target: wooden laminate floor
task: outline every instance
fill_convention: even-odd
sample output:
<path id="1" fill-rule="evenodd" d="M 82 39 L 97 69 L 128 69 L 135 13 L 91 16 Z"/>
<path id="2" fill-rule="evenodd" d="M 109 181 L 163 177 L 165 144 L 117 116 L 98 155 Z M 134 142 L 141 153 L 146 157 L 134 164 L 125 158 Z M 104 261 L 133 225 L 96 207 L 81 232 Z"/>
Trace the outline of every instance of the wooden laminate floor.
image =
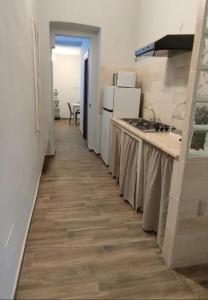
<path id="1" fill-rule="evenodd" d="M 51 160 L 47 170 L 42 176 L 35 210 L 28 239 L 25 256 L 17 293 L 17 299 L 126 299 L 208 299 L 208 265 L 183 269 L 176 271 L 169 270 L 163 261 L 154 236 L 143 232 L 140 225 L 142 216 L 137 214 L 118 196 L 118 187 L 99 158 L 88 151 L 77 127 L 68 127 L 67 121 L 56 121 L 56 130 L 57 152 L 55 158 Z"/>

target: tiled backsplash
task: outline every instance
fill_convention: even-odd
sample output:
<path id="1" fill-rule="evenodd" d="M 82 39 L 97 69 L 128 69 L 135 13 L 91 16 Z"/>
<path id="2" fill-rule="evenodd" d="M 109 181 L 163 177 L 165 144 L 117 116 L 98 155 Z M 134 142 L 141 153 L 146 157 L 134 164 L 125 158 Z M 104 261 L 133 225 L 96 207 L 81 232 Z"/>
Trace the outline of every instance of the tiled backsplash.
<path id="1" fill-rule="evenodd" d="M 171 125 L 172 115 L 177 105 L 185 101 L 186 101 L 186 97 L 189 73 L 190 68 L 191 56 L 191 52 L 169 58 L 161 57 L 154 57 L 142 58 L 136 63 L 137 81 L 137 85 L 142 88 L 143 102 L 143 106 L 151 106 L 154 110 L 156 114 L 156 118 L 162 122 L 169 124 Z M 177 127 L 177 129 L 182 129 L 183 121 L 174 121 L 173 125 Z M 143 109 L 143 115 L 148 118 L 153 116 L 150 113 L 147 109 Z M 184 106 L 179 106 L 183 109 L 184 109 Z"/>
<path id="2" fill-rule="evenodd" d="M 112 85 L 113 73 L 120 71 L 136 71 L 137 75 L 137 87 L 142 88 L 142 92 L 143 106 L 149 106 L 153 108 L 155 112 L 157 120 L 171 125 L 172 117 L 174 111 L 177 105 L 187 100 L 186 97 L 191 57 L 191 52 L 169 58 L 165 57 L 152 57 L 142 58 L 137 62 L 135 66 L 101 66 L 100 73 L 100 110 L 102 113 L 103 91 L 105 86 Z M 178 129 L 182 130 L 183 121 L 174 120 L 173 125 Z M 152 117 L 151 111 L 143 108 L 143 115 L 146 119 Z M 182 104 L 179 109 L 184 110 L 184 106 Z"/>

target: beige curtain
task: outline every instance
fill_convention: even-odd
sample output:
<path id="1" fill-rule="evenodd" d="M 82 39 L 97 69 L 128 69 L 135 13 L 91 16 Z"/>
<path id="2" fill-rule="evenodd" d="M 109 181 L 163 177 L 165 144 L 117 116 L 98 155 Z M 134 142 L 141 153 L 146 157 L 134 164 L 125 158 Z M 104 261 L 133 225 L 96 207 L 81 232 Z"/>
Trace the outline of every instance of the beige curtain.
<path id="1" fill-rule="evenodd" d="M 136 204 L 136 208 L 143 211 L 143 217 L 142 226 L 145 231 L 153 231 L 157 232 L 157 238 L 159 246 L 162 247 L 164 236 L 166 224 L 168 206 L 169 202 L 169 194 L 172 175 L 173 163 L 173 158 L 165 153 L 154 147 L 149 144 L 144 143 L 142 153 L 142 163 L 138 177 L 137 185 Z"/>
<path id="2" fill-rule="evenodd" d="M 139 211 L 143 212 L 144 208 L 144 202 L 146 187 L 148 184 L 148 179 L 147 172 L 149 168 L 149 158 L 151 151 L 151 147 L 147 147 L 145 143 L 143 141 L 143 145 L 141 153 L 140 166 L 139 172 L 137 175 L 137 179 L 136 198 L 136 205 L 135 207 L 137 211 Z"/>
<path id="3" fill-rule="evenodd" d="M 170 190 L 172 178 L 173 167 L 174 159 L 165 153 L 161 156 L 161 175 L 162 179 L 161 186 L 160 212 L 159 217 L 159 223 L 157 235 L 157 240 L 160 247 L 162 247 L 164 239 L 166 225 L 168 210 L 169 202 Z"/>
<path id="4" fill-rule="evenodd" d="M 132 207 L 135 207 L 135 194 L 136 186 L 137 170 L 138 154 L 139 146 L 138 141 L 137 141 L 125 133 L 123 136 L 122 147 L 121 157 L 120 172 L 120 178 L 119 183 L 120 193 L 124 198 L 124 199 L 130 203 Z"/>
<path id="5" fill-rule="evenodd" d="M 121 137 L 122 133 L 121 129 L 113 125 L 112 124 L 111 136 L 111 140 L 110 157 L 110 161 L 109 165 L 110 173 L 112 173 L 112 177 L 115 178 L 116 178 L 117 182 L 119 182 L 120 164 L 121 143 Z"/>

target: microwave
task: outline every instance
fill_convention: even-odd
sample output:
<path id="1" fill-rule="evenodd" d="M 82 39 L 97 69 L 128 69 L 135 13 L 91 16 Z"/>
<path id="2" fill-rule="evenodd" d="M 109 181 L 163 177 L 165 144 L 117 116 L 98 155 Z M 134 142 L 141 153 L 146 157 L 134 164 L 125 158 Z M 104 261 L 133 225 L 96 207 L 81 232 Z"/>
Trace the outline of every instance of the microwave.
<path id="1" fill-rule="evenodd" d="M 124 87 L 135 88 L 136 86 L 136 73 L 134 72 L 127 72 L 119 71 L 113 75 L 113 85 L 120 87 Z"/>

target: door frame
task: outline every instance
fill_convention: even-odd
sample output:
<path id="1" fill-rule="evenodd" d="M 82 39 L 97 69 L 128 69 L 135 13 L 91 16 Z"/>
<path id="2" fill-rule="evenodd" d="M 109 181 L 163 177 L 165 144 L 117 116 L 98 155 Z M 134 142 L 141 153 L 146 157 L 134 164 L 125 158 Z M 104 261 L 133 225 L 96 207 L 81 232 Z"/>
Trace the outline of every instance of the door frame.
<path id="1" fill-rule="evenodd" d="M 88 115 L 89 103 L 88 99 L 89 97 L 89 51 L 87 51 L 84 57 L 84 87 L 83 104 L 83 137 L 86 141 L 88 144 Z"/>
<path id="2" fill-rule="evenodd" d="M 50 46 L 49 50 L 53 47 L 55 35 L 63 35 L 84 38 L 91 39 L 91 46 L 89 56 L 89 69 L 90 67 L 89 75 L 88 108 L 88 136 L 87 145 L 90 150 L 94 150 L 96 153 L 100 153 L 100 130 L 101 126 L 100 122 L 101 118 L 100 111 L 100 105 L 99 101 L 100 95 L 100 82 L 99 78 L 100 74 L 100 40 L 101 32 L 100 27 L 91 26 L 89 25 L 77 24 L 68 22 L 50 21 L 49 24 Z M 54 133 L 54 122 L 53 117 L 49 119 L 53 122 L 49 126 L 49 128 L 52 128 Z M 47 86 L 50 87 L 50 100 L 51 98 L 52 90 L 52 75 L 51 78 L 51 83 Z M 53 140 L 54 145 L 55 147 L 55 140 Z M 46 62 L 48 58 L 48 54 L 47 53 L 47 57 Z M 50 101 L 51 106 L 51 100 Z"/>

